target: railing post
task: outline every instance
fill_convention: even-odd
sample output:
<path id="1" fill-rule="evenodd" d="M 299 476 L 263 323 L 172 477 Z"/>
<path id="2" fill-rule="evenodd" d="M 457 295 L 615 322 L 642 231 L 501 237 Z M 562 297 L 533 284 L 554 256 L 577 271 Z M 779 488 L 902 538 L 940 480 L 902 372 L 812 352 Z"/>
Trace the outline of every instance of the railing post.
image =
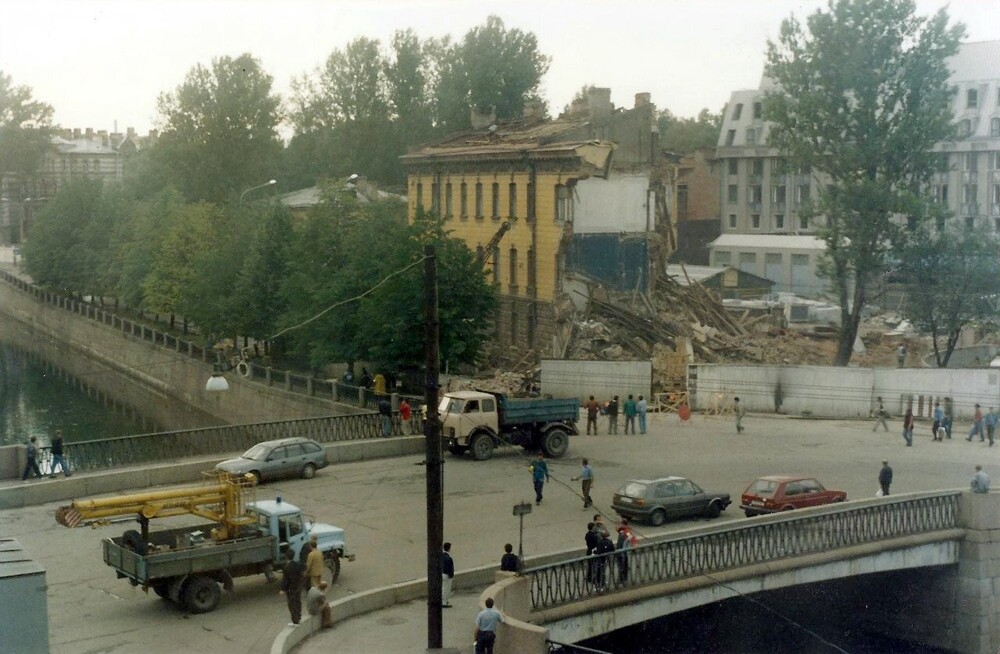
<path id="1" fill-rule="evenodd" d="M 339 382 L 335 379 L 332 383 L 332 402 L 338 402 L 339 386 Z"/>
<path id="2" fill-rule="evenodd" d="M 273 386 L 272 375 L 272 368 L 268 365 L 265 369 L 265 382 L 268 387 Z"/>
<path id="3" fill-rule="evenodd" d="M 291 375 L 290 371 L 286 370 L 284 372 L 284 379 L 285 381 L 284 386 L 286 391 L 291 391 L 292 385 L 291 379 Z"/>
<path id="4" fill-rule="evenodd" d="M 309 397 L 314 397 L 314 374 L 310 372 L 306 376 L 306 392 Z"/>
<path id="5" fill-rule="evenodd" d="M 366 389 L 362 386 L 358 386 L 358 401 L 359 405 L 363 408 L 365 407 L 365 393 Z"/>

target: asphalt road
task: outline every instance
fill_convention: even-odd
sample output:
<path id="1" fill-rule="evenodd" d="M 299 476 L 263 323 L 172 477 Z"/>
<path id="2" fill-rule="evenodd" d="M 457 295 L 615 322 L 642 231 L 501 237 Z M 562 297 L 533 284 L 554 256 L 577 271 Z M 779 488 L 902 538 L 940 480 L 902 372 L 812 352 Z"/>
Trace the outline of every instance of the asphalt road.
<path id="1" fill-rule="evenodd" d="M 554 480 L 545 487 L 545 501 L 525 519 L 524 552 L 528 555 L 582 546 L 584 529 L 594 510 L 583 510 L 577 484 L 568 480 L 578 473 L 580 457 L 588 457 L 596 474 L 592 496 L 613 521 L 609 506 L 612 493 L 624 480 L 673 474 L 689 477 L 704 487 L 730 491 L 737 505 L 741 489 L 762 474 L 799 473 L 814 475 L 827 486 L 847 490 L 849 499 L 874 496 L 881 459 L 888 459 L 896 472 L 892 494 L 947 488 L 966 488 L 976 462 L 1000 482 L 995 450 L 977 442 L 967 443 L 957 429 L 954 441 L 930 442 L 929 425 L 918 424 L 914 447 L 904 447 L 897 419 L 890 433 L 871 431 L 872 423 L 747 416 L 745 433 L 739 437 L 730 418 L 694 416 L 692 424 L 681 426 L 675 416 L 651 416 L 649 435 L 573 437 L 567 457 L 549 463 Z M 100 539 L 117 534 L 132 525 L 72 530 L 56 525 L 53 516 L 57 503 L 0 513 L 0 534 L 16 537 L 47 570 L 51 650 L 55 654 L 211 651 L 217 653 L 265 652 L 288 618 L 283 598 L 261 578 L 239 579 L 214 613 L 188 616 L 175 606 L 117 579 L 101 559 Z M 315 479 L 268 484 L 257 490 L 261 500 L 278 495 L 321 520 L 346 528 L 349 547 L 357 554 L 356 562 L 345 562 L 331 598 L 425 576 L 425 479 L 421 456 L 336 465 L 320 472 Z M 506 541 L 517 547 L 518 521 L 511 514 L 513 504 L 533 499 L 527 458 L 520 451 L 503 450 L 487 463 L 445 456 L 445 540 L 453 543 L 452 553 L 459 569 L 498 562 Z M 654 528 L 638 525 L 640 534 L 653 535 L 703 524 L 697 519 Z M 470 625 L 472 616 L 457 608 L 445 614 L 446 624 Z M 338 652 L 371 651 L 370 646 L 335 637 Z M 745 520 L 737 506 L 730 506 L 718 520 Z M 157 522 L 162 528 L 196 523 L 185 517 Z"/>

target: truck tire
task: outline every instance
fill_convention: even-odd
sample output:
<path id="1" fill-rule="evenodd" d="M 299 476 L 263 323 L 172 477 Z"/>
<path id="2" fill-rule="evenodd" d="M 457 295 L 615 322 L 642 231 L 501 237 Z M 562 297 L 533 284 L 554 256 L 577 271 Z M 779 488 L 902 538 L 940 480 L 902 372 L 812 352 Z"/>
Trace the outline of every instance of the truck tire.
<path id="1" fill-rule="evenodd" d="M 551 458 L 559 458 L 567 453 L 569 445 L 569 434 L 563 429 L 559 428 L 555 428 L 545 434 L 542 444 L 542 449 L 547 456 Z"/>
<path id="2" fill-rule="evenodd" d="M 182 594 L 183 606 L 191 613 L 199 614 L 211 612 L 218 606 L 221 596 L 221 591 L 218 583 L 209 577 L 201 576 L 195 576 L 187 581 Z"/>
<path id="3" fill-rule="evenodd" d="M 169 600 L 169 583 L 162 581 L 152 584 L 151 586 L 157 596 L 161 598 Z"/>
<path id="4" fill-rule="evenodd" d="M 143 542 L 140 532 L 136 530 L 128 530 L 123 533 L 122 539 L 123 547 L 128 550 L 132 551 L 141 556 L 146 555 L 146 543 Z"/>
<path id="5" fill-rule="evenodd" d="M 494 445 L 492 437 L 485 433 L 478 433 L 473 436 L 470 442 L 470 450 L 475 460 L 481 461 L 490 459 L 493 453 Z"/>
<path id="6" fill-rule="evenodd" d="M 336 552 L 334 552 L 329 556 L 324 557 L 324 564 L 326 568 L 330 573 L 330 578 L 328 582 L 331 586 L 335 583 L 339 576 L 341 567 L 340 560 L 340 555 Z"/>

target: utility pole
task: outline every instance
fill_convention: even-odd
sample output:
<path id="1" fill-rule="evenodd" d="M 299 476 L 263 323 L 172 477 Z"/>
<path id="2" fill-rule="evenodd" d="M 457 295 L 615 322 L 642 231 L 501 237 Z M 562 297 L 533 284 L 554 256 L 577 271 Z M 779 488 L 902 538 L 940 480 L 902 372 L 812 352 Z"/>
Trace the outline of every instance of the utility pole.
<path id="1" fill-rule="evenodd" d="M 426 245 L 424 251 L 425 260 L 424 271 L 425 364 L 425 392 L 426 418 L 424 428 L 426 447 L 427 576 L 428 582 L 427 594 L 428 650 L 442 649 L 443 643 L 442 596 L 443 496 L 443 473 L 442 440 L 438 414 L 439 354 L 438 300 L 436 256 L 433 245 Z"/>

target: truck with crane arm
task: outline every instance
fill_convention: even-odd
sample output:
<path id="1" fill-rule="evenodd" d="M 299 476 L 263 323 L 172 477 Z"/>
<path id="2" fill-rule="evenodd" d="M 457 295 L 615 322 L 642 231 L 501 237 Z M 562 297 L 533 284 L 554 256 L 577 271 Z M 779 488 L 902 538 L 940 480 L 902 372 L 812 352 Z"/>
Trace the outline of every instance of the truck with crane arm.
<path id="1" fill-rule="evenodd" d="M 220 586 L 232 592 L 234 578 L 262 574 L 270 581 L 285 560 L 285 551 L 291 547 L 297 558 L 302 546 L 315 535 L 331 584 L 339 577 L 341 559 L 355 560 L 346 547 L 343 529 L 307 519 L 298 508 L 277 498 L 273 500 L 246 501 L 254 485 L 254 478 L 221 474 L 202 485 L 88 500 L 77 500 L 56 510 L 56 521 L 67 528 L 88 525 L 95 527 L 135 519 L 141 528 L 126 530 L 122 536 L 102 540 L 104 562 L 116 571 L 117 576 L 146 591 L 151 587 L 158 596 L 178 603 L 191 613 L 208 613 L 218 606 L 221 596 Z M 202 525 L 150 531 L 150 520 L 181 515 L 196 515 L 211 522 Z"/>

